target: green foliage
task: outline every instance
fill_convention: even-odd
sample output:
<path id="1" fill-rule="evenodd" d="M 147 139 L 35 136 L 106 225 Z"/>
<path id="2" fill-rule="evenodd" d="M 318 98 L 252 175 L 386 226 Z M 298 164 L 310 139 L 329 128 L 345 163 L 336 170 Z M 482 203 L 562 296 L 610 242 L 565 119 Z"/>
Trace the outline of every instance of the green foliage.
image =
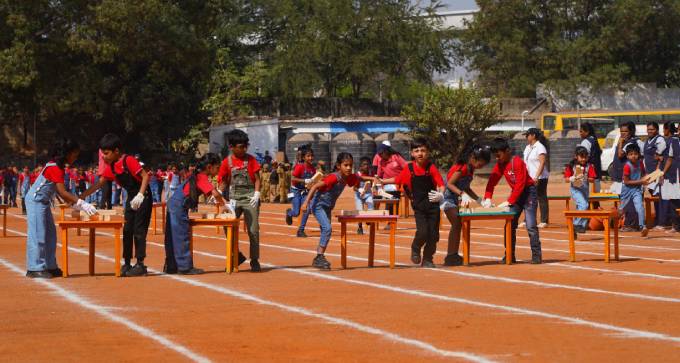
<path id="1" fill-rule="evenodd" d="M 563 94 L 573 94 L 578 87 L 585 86 L 596 89 L 628 82 L 652 82 L 662 86 L 675 86 L 680 84 L 680 28 L 676 26 L 680 20 L 680 2 L 673 0 L 595 0 L 583 1 L 533 0 L 478 0 L 480 10 L 469 24 L 469 29 L 460 32 L 459 60 L 467 60 L 472 68 L 479 72 L 479 82 L 488 94 L 534 97 L 537 84 L 543 83 Z"/>
<path id="2" fill-rule="evenodd" d="M 447 166 L 452 164 L 468 144 L 476 139 L 488 127 L 498 122 L 501 115 L 500 104 L 499 100 L 495 98 L 484 98 L 483 94 L 479 89 L 450 88 L 443 86 L 434 86 L 426 92 L 421 106 L 411 105 L 405 107 L 403 115 L 406 119 L 415 123 L 414 136 L 422 136 L 427 138 L 431 144 L 433 159 L 437 161 L 439 166 Z"/>

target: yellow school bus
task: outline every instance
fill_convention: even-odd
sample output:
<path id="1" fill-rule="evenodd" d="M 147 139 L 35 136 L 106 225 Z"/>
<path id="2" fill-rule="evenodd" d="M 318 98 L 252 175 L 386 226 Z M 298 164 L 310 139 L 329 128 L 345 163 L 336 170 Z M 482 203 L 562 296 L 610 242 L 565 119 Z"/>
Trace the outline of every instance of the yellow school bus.
<path id="1" fill-rule="evenodd" d="M 604 140 L 608 133 L 616 128 L 621 124 L 631 121 L 637 125 L 641 125 L 653 121 L 657 122 L 660 125 L 667 121 L 680 122 L 680 109 L 657 109 L 655 110 L 619 111 L 591 110 L 573 111 L 554 113 L 546 113 L 542 115 L 541 122 L 541 129 L 545 131 L 564 130 L 575 130 L 579 128 L 580 123 L 589 122 L 594 126 L 600 144 L 604 147 Z"/>

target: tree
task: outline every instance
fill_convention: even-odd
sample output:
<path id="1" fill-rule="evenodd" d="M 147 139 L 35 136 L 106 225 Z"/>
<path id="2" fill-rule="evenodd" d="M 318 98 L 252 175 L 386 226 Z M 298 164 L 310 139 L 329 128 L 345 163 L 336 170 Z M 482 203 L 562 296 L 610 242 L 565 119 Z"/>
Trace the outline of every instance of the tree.
<path id="1" fill-rule="evenodd" d="M 440 166 L 451 165 L 462 152 L 466 145 L 478 138 L 485 129 L 498 122 L 501 115 L 500 104 L 499 100 L 495 98 L 484 98 L 482 91 L 475 89 L 459 88 L 455 89 L 437 85 L 426 91 L 421 106 L 411 105 L 405 107 L 402 114 L 406 119 L 415 123 L 414 136 L 424 136 L 431 142 L 432 156 Z"/>

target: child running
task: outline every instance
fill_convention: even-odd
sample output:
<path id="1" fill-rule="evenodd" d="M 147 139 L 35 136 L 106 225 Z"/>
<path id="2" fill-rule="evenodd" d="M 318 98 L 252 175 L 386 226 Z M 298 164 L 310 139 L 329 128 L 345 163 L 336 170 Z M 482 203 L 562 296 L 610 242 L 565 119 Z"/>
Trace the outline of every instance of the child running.
<path id="1" fill-rule="evenodd" d="M 204 273 L 204 270 L 194 267 L 190 249 L 189 222 L 189 210 L 198 206 L 198 199 L 200 195 L 212 195 L 218 203 L 228 208 L 220 193 L 214 188 L 209 179 L 218 173 L 221 160 L 216 154 L 208 153 L 200 159 L 193 172 L 179 188 L 183 193 L 178 192 L 173 194 L 167 204 L 167 222 L 165 230 L 165 240 L 166 260 L 164 268 L 164 273 L 171 274 L 195 275 Z"/>
<path id="2" fill-rule="evenodd" d="M 567 164 L 564 173 L 565 182 L 570 183 L 570 191 L 572 199 L 575 202 L 577 210 L 589 210 L 589 184 L 594 182 L 597 177 L 597 174 L 594 166 L 588 162 L 589 158 L 589 153 L 587 148 L 583 146 L 577 146 L 575 150 L 575 155 L 571 162 Z M 577 233 L 585 233 L 588 222 L 588 218 L 574 218 L 574 238 L 577 239 Z"/>
<path id="3" fill-rule="evenodd" d="M 643 201 L 643 186 L 647 185 L 647 181 L 642 178 L 645 174 L 644 164 L 640 157 L 640 147 L 636 144 L 630 144 L 626 150 L 626 155 L 627 161 L 623 168 L 623 180 L 620 197 L 620 213 L 623 213 L 624 208 L 631 202 L 632 202 L 638 217 L 638 225 L 641 230 L 641 236 L 644 237 L 648 235 L 648 230 L 645 224 L 645 220 Z"/>
<path id="4" fill-rule="evenodd" d="M 291 180 L 292 184 L 291 189 L 293 194 L 292 203 L 292 209 L 288 208 L 286 212 L 286 225 L 292 225 L 294 217 L 297 217 L 301 211 L 301 206 L 308 192 L 306 187 L 311 183 L 312 177 L 316 174 L 316 170 L 313 164 L 314 158 L 314 153 L 311 147 L 305 147 L 300 149 L 300 154 L 302 161 L 296 164 L 291 175 Z M 297 237 L 303 238 L 307 237 L 304 231 L 310 211 L 306 210 L 303 214 L 301 223 L 297 231 Z"/>
<path id="5" fill-rule="evenodd" d="M 67 191 L 64 182 L 65 172 L 64 168 L 65 164 L 73 164 L 78 157 L 80 150 L 79 145 L 74 141 L 68 139 L 57 143 L 51 153 L 51 161 L 46 164 L 33 184 L 25 195 L 25 199 L 27 214 L 27 248 L 26 257 L 27 271 L 26 276 L 30 278 L 45 278 L 60 277 L 64 275 L 57 265 L 55 253 L 57 240 L 55 225 L 51 210 L 51 203 L 56 193 L 67 203 L 71 203 L 73 209 L 86 212 L 89 216 L 97 213 L 96 209 L 90 204 Z"/>
<path id="6" fill-rule="evenodd" d="M 373 210 L 374 206 L 372 190 L 372 181 L 362 181 L 359 184 L 353 188 L 355 193 L 355 206 L 358 211 L 364 210 L 364 204 L 367 210 Z M 371 172 L 371 158 L 363 156 L 360 160 L 360 165 L 358 175 L 365 177 L 372 177 Z M 362 235 L 364 234 L 362 223 L 358 223 L 358 227 L 357 234 Z"/>
<path id="7" fill-rule="evenodd" d="M 482 199 L 470 187 L 475 170 L 483 167 L 490 162 L 491 154 L 488 148 L 480 146 L 474 146 L 462 154 L 455 164 L 452 166 L 447 175 L 447 188 L 444 193 L 444 199 L 442 207 L 451 225 L 451 229 L 449 233 L 448 242 L 447 255 L 444 260 L 444 266 L 457 266 L 462 265 L 463 261 L 462 257 L 458 253 L 460 244 L 461 226 L 461 221 L 459 215 L 459 208 L 468 206 L 473 199 L 481 205 Z"/>

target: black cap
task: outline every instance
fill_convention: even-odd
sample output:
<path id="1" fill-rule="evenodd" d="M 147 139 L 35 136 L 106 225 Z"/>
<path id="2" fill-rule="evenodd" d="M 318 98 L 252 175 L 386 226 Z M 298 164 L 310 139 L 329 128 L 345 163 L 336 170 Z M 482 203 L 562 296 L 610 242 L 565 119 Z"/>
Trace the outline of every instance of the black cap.
<path id="1" fill-rule="evenodd" d="M 522 134 L 525 135 L 525 136 L 531 134 L 537 136 L 541 135 L 542 133 L 542 131 L 540 129 L 536 128 L 530 128 Z"/>
<path id="2" fill-rule="evenodd" d="M 383 144 L 379 144 L 381 145 L 378 145 L 376 153 L 379 154 L 386 151 L 392 152 L 392 148 L 390 146 Z"/>

